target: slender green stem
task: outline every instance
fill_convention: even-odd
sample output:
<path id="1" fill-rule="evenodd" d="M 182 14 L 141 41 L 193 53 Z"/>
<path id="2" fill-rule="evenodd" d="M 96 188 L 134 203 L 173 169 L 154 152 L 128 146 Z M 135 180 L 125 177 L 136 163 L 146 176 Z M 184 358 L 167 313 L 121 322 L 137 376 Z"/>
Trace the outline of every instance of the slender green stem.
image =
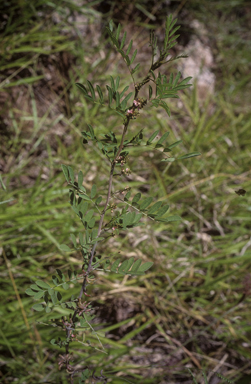
<path id="1" fill-rule="evenodd" d="M 120 145 L 117 152 L 115 157 L 111 165 L 109 180 L 108 185 L 108 190 L 105 205 L 100 217 L 100 218 L 97 237 L 99 237 L 101 232 L 105 214 L 111 197 L 112 188 L 112 184 L 116 162 L 123 148 L 125 138 L 130 120 L 129 116 L 125 122 L 121 140 Z M 90 272 L 91 272 L 93 259 L 98 242 L 99 241 L 97 241 L 92 248 L 92 249 L 88 266 L 81 288 L 78 298 L 81 299 L 84 293 L 86 292 L 87 278 Z M 75 311 L 73 317 L 73 321 L 76 319 L 77 311 Z"/>

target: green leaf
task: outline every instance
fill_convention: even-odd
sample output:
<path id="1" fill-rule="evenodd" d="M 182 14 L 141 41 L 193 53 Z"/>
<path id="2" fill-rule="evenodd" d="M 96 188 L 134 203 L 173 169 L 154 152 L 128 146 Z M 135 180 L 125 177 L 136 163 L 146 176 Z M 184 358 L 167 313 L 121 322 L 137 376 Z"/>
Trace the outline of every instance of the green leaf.
<path id="1" fill-rule="evenodd" d="M 134 52 L 130 61 L 130 64 L 131 66 L 134 61 L 137 54 L 137 48 Z"/>
<path id="2" fill-rule="evenodd" d="M 143 201 L 140 205 L 140 208 L 138 208 L 142 211 L 144 210 L 152 203 L 153 199 L 152 197 L 149 197 Z"/>
<path id="3" fill-rule="evenodd" d="M 114 92 L 115 90 L 115 84 L 114 80 L 112 76 L 110 76 L 111 86 L 111 88 Z"/>
<path id="4" fill-rule="evenodd" d="M 169 222 L 174 221 L 179 221 L 183 219 L 178 215 L 172 215 L 174 216 L 170 216 L 165 219 L 165 220 Z"/>
<path id="5" fill-rule="evenodd" d="M 116 108 L 118 108 L 120 104 L 120 97 L 119 92 L 116 92 Z"/>
<path id="6" fill-rule="evenodd" d="M 181 86 L 186 85 L 192 78 L 193 77 L 188 77 L 184 79 L 177 85 Z"/>
<path id="7" fill-rule="evenodd" d="M 166 205 L 162 207 L 161 206 L 160 210 L 157 211 L 155 219 L 156 219 L 164 215 L 169 209 L 169 205 Z"/>
<path id="8" fill-rule="evenodd" d="M 102 200 L 102 196 L 100 196 L 96 199 L 95 204 L 98 205 L 100 204 Z"/>
<path id="9" fill-rule="evenodd" d="M 82 201 L 79 205 L 78 208 L 79 210 L 82 214 L 82 216 L 87 212 L 89 205 L 87 201 L 84 202 L 83 199 Z"/>
<path id="10" fill-rule="evenodd" d="M 180 160 L 185 159 L 197 156 L 199 156 L 202 154 L 198 152 L 191 152 L 193 153 L 189 153 L 185 155 L 181 156 L 176 159 Z"/>
<path id="11" fill-rule="evenodd" d="M 58 300 L 57 297 L 56 292 L 54 291 L 50 294 L 52 302 L 55 306 L 56 305 Z"/>
<path id="12" fill-rule="evenodd" d="M 48 293 L 50 296 L 54 293 L 54 289 L 53 288 L 49 288 L 51 289 L 48 289 Z"/>
<path id="13" fill-rule="evenodd" d="M 164 108 L 170 118 L 171 115 L 171 113 L 170 109 L 166 103 L 162 100 L 161 99 L 160 105 Z"/>
<path id="14" fill-rule="evenodd" d="M 121 24 L 119 23 L 116 33 L 116 40 L 120 39 L 119 38 L 119 37 L 121 30 Z"/>
<path id="15" fill-rule="evenodd" d="M 109 23 L 109 28 L 112 33 L 113 31 L 113 29 L 114 25 L 112 20 L 110 20 Z"/>
<path id="16" fill-rule="evenodd" d="M 91 219 L 94 213 L 94 210 L 92 209 L 89 211 L 88 212 L 84 217 L 83 220 L 87 222 L 88 223 Z"/>
<path id="17" fill-rule="evenodd" d="M 128 191 L 124 197 L 124 201 L 128 201 L 131 195 L 131 191 L 129 191 L 129 193 Z"/>
<path id="18" fill-rule="evenodd" d="M 89 129 L 89 131 L 93 140 L 95 137 L 94 131 L 93 128 L 90 124 L 87 124 L 87 125 Z"/>
<path id="19" fill-rule="evenodd" d="M 102 91 L 99 85 L 96 85 L 97 92 L 98 92 L 101 104 L 103 104 L 104 100 Z"/>
<path id="20" fill-rule="evenodd" d="M 157 202 L 151 206 L 147 213 L 149 216 L 149 214 L 153 214 L 155 212 L 161 207 L 162 203 L 162 201 L 159 201 Z"/>
<path id="21" fill-rule="evenodd" d="M 25 293 L 30 296 L 33 296 L 37 293 L 34 291 L 30 288 L 27 288 L 29 289 L 26 289 Z M 43 292 L 42 290 L 41 292 Z"/>
<path id="22" fill-rule="evenodd" d="M 34 283 L 36 283 L 36 285 L 42 288 L 46 289 L 50 288 L 50 285 L 47 283 L 41 280 L 38 280 Z"/>
<path id="23" fill-rule="evenodd" d="M 118 265 L 120 264 L 120 259 L 117 259 L 112 265 L 110 269 L 111 271 L 116 272 L 117 272 Z"/>
<path id="24" fill-rule="evenodd" d="M 69 279 L 70 280 L 72 276 L 72 271 L 71 270 L 67 270 L 68 275 Z"/>
<path id="25" fill-rule="evenodd" d="M 130 52 L 132 47 L 133 41 L 134 40 L 131 40 L 127 49 L 126 54 L 127 55 L 129 55 Z"/>
<path id="26" fill-rule="evenodd" d="M 98 229 L 93 229 L 91 234 L 91 238 L 92 240 L 97 238 L 98 233 Z"/>
<path id="27" fill-rule="evenodd" d="M 89 200 L 90 201 L 91 200 L 87 195 L 83 194 L 79 194 L 79 198 L 80 197 L 85 200 Z"/>
<path id="28" fill-rule="evenodd" d="M 140 272 L 144 272 L 151 268 L 154 263 L 152 262 L 147 262 L 143 264 L 139 267 L 138 271 Z"/>
<path id="29" fill-rule="evenodd" d="M 0 184 L 5 191 L 7 189 L 2 179 L 2 177 L 0 173 Z M 11 200 L 3 201 L 0 203 L 1 204 L 5 203 L 12 200 L 11 198 Z"/>
<path id="30" fill-rule="evenodd" d="M 179 25 L 180 26 L 176 26 L 169 34 L 169 38 L 179 29 L 180 29 L 181 26 Z M 176 24 L 177 19 L 173 21 L 175 21 Z"/>
<path id="31" fill-rule="evenodd" d="M 44 296 L 45 292 L 43 291 L 39 291 L 41 292 L 37 292 L 34 296 L 35 301 L 36 300 L 40 299 Z"/>
<path id="32" fill-rule="evenodd" d="M 79 171 L 78 176 L 78 186 L 81 187 L 83 182 L 83 175 L 82 171 Z"/>
<path id="33" fill-rule="evenodd" d="M 78 237 L 79 237 L 79 241 L 82 247 L 85 243 L 84 240 L 84 238 L 83 233 L 79 232 Z"/>
<path id="34" fill-rule="evenodd" d="M 62 164 L 61 165 L 62 169 L 67 182 L 69 182 L 69 176 L 68 167 Z"/>
<path id="35" fill-rule="evenodd" d="M 136 260 L 136 261 L 133 265 L 130 271 L 130 273 L 136 272 L 140 266 L 141 265 L 141 261 L 143 260 L 140 259 Z"/>
<path id="36" fill-rule="evenodd" d="M 121 100 L 124 94 L 129 88 L 129 86 L 126 86 L 123 91 L 122 91 L 120 95 L 120 98 Z"/>
<path id="37" fill-rule="evenodd" d="M 154 81 L 156 78 L 156 77 L 153 70 L 150 70 L 150 73 L 152 74 Z"/>
<path id="38" fill-rule="evenodd" d="M 125 42 L 127 33 L 125 32 L 124 32 L 122 40 L 120 45 L 120 49 L 123 49 Z"/>
<path id="39" fill-rule="evenodd" d="M 131 212 L 130 212 L 125 215 L 124 214 L 123 222 L 124 226 L 127 226 L 125 227 L 132 225 L 135 219 L 136 215 L 135 211 Z"/>
<path id="40" fill-rule="evenodd" d="M 33 305 L 32 309 L 34 309 L 36 311 L 43 311 L 44 310 L 44 306 L 41 304 L 36 304 L 34 305 Z"/>
<path id="41" fill-rule="evenodd" d="M 111 88 L 107 85 L 106 87 L 108 91 L 109 106 L 111 106 L 113 98 L 113 93 Z"/>
<path id="42" fill-rule="evenodd" d="M 95 225 L 95 217 L 94 217 L 88 222 L 88 226 L 89 228 L 93 228 Z"/>
<path id="43" fill-rule="evenodd" d="M 181 217 L 177 215 L 172 215 L 174 216 L 170 216 L 166 218 L 157 218 L 156 216 L 155 220 L 160 222 L 164 222 L 168 223 L 166 222 L 179 221 L 183 219 Z"/>
<path id="44" fill-rule="evenodd" d="M 96 195 L 97 191 L 97 189 L 96 185 L 93 185 L 92 187 L 90 196 L 92 200 Z"/>
<path id="45" fill-rule="evenodd" d="M 72 251 L 71 248 L 70 248 L 66 245 L 65 244 L 61 244 L 59 248 L 61 251 L 67 252 L 71 252 Z"/>
<path id="46" fill-rule="evenodd" d="M 45 308 L 45 312 L 48 313 L 52 312 L 51 311 L 51 308 L 47 306 Z"/>
<path id="47" fill-rule="evenodd" d="M 90 100 L 92 101 L 92 97 L 88 95 L 88 93 L 87 88 L 83 85 L 79 83 L 75 83 L 78 88 L 83 92 L 85 97 Z"/>
<path id="48" fill-rule="evenodd" d="M 127 103 L 131 97 L 133 93 L 131 91 L 123 100 L 121 103 L 121 107 L 124 111 L 125 107 L 126 109 Z"/>
<path id="49" fill-rule="evenodd" d="M 29 287 L 35 291 L 41 291 L 41 287 L 40 289 L 36 284 L 33 284 Z"/>
<path id="50" fill-rule="evenodd" d="M 132 75 L 133 74 L 139 69 L 140 65 L 140 63 L 138 63 L 134 68 L 132 71 Z"/>
<path id="51" fill-rule="evenodd" d="M 52 280 L 55 286 L 56 284 L 56 287 L 59 283 L 59 282 L 58 278 L 54 275 L 52 276 Z"/>
<path id="52" fill-rule="evenodd" d="M 161 144 L 166 140 L 169 135 L 169 132 L 165 132 L 155 145 L 155 148 L 158 148 L 164 145 Z"/>
<path id="53" fill-rule="evenodd" d="M 127 271 L 129 271 L 129 270 L 133 264 L 134 262 L 134 257 L 132 257 L 127 260 L 128 262 L 127 267 Z"/>
<path id="54" fill-rule="evenodd" d="M 65 282 L 62 286 L 64 290 L 68 290 L 69 289 L 69 285 Z"/>
<path id="55" fill-rule="evenodd" d="M 134 197 L 132 201 L 132 204 L 136 203 L 140 200 L 141 196 L 141 193 L 137 193 Z"/>
<path id="56" fill-rule="evenodd" d="M 44 300 L 48 305 L 49 301 L 49 291 L 53 289 L 50 288 L 49 290 L 44 292 L 44 297 L 43 295 Z"/>
<path id="57" fill-rule="evenodd" d="M 137 224 L 143 215 L 142 213 L 138 213 L 138 215 L 137 213 L 133 223 L 134 225 Z"/>
<path id="58" fill-rule="evenodd" d="M 130 269 L 126 267 L 128 266 L 128 260 L 126 260 L 119 266 L 118 271 L 120 273 L 124 272 L 125 273 Z"/>
<path id="59" fill-rule="evenodd" d="M 116 79 L 115 90 L 117 91 L 119 87 L 120 82 L 120 78 L 118 75 Z"/>
<path id="60" fill-rule="evenodd" d="M 60 269 L 56 269 L 56 272 L 63 281 L 64 276 L 61 270 Z"/>
<path id="61" fill-rule="evenodd" d="M 73 169 L 69 166 L 68 165 L 68 169 L 70 177 L 70 180 L 73 184 L 74 182 L 74 174 Z"/>
<path id="62" fill-rule="evenodd" d="M 56 292 L 56 296 L 58 301 L 61 301 L 62 300 L 62 296 L 60 292 Z"/>
<path id="63" fill-rule="evenodd" d="M 147 141 L 146 144 L 146 145 L 150 145 L 155 138 L 159 133 L 159 130 L 158 130 L 154 132 Z"/>
<path id="64" fill-rule="evenodd" d="M 173 83 L 173 87 L 175 87 L 177 85 L 178 81 L 179 80 L 181 76 L 181 72 L 178 72 L 178 73 Z"/>
<path id="65" fill-rule="evenodd" d="M 77 248 L 77 244 L 75 235 L 73 234 L 71 234 L 70 237 L 73 244 L 75 248 Z"/>
<path id="66" fill-rule="evenodd" d="M 179 140 L 177 141 L 172 144 L 166 147 L 169 149 L 171 149 L 175 147 L 181 143 L 182 143 L 182 140 Z"/>
<path id="67" fill-rule="evenodd" d="M 93 99 L 94 101 L 96 98 L 94 88 L 90 81 L 87 80 L 87 83 Z"/>

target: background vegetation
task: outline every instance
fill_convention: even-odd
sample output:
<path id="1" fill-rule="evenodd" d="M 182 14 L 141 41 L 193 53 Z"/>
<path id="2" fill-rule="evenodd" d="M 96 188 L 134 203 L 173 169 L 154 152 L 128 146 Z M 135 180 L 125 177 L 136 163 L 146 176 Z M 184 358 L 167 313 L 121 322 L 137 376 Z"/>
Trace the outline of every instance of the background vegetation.
<path id="1" fill-rule="evenodd" d="M 59 244 L 68 242 L 70 233 L 78 233 L 79 228 L 70 209 L 66 187 L 60 164 L 69 162 L 85 174 L 85 187 L 90 190 L 94 180 L 100 190 L 106 185 L 107 163 L 96 152 L 94 147 L 81 145 L 80 132 L 89 124 L 104 133 L 108 123 L 117 133 L 121 129 L 118 119 L 101 107 L 89 104 L 75 87 L 75 81 L 86 83 L 86 79 L 105 83 L 111 74 L 123 74 L 125 83 L 129 78 L 119 57 L 107 42 L 107 37 L 103 33 L 105 23 L 111 18 L 125 26 L 142 51 L 142 58 L 147 61 L 147 32 L 156 26 L 161 40 L 161 26 L 166 14 L 173 13 L 182 27 L 179 49 L 184 51 L 194 36 L 210 46 L 214 56 L 213 71 L 216 81 L 214 94 L 198 95 L 198 86 L 182 94 L 180 102 L 171 104 L 171 118 L 159 111 L 148 109 L 135 124 L 135 129 L 142 123 L 153 130 L 170 131 L 171 140 L 183 138 L 183 147 L 176 152 L 182 154 L 194 150 L 202 152 L 200 157 L 166 166 L 156 154 L 132 153 L 129 164 L 132 174 L 127 178 L 117 180 L 117 189 L 130 185 L 143 194 L 148 191 L 158 199 L 168 199 L 172 214 L 182 215 L 182 221 L 164 225 L 150 223 L 122 237 L 112 239 L 100 252 L 119 253 L 123 256 L 136 256 L 154 262 L 154 267 L 144 277 L 119 279 L 117 275 L 99 275 L 91 295 L 92 303 L 98 307 L 96 321 L 102 322 L 104 335 L 102 342 L 107 347 L 108 355 L 89 350 L 76 343 L 78 358 L 103 369 L 112 383 L 192 383 L 189 367 L 199 384 L 203 382 L 202 369 L 211 383 L 225 382 L 214 371 L 239 384 L 249 383 L 251 379 L 250 305 L 251 279 L 250 151 L 251 143 L 250 83 L 251 41 L 251 9 L 249 1 L 196 1 L 94 1 L 2 0 L 0 6 L 0 119 L 1 141 L 0 171 L 6 188 L 0 190 L 0 272 L 1 294 L 0 315 L 1 361 L 0 382 L 5 383 L 68 383 L 65 374 L 58 371 L 56 360 L 61 351 L 49 344 L 53 330 L 47 320 L 31 310 L 34 301 L 24 293 L 32 281 L 50 277 L 56 268 L 81 268 L 81 258 L 79 254 L 66 255 L 59 251 Z M 240 189 L 248 191 L 243 197 L 234 192 Z M 199 29 L 194 28 L 193 20 L 201 22 Z M 175 67 L 166 69 L 167 73 L 179 70 Z M 63 315 L 63 309 L 58 307 L 58 317 Z"/>

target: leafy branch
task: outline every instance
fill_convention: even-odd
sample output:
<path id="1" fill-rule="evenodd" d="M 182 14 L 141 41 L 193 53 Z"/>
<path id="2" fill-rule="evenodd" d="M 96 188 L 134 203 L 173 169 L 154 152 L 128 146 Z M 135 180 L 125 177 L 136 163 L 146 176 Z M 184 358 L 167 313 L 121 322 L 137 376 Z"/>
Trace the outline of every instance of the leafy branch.
<path id="1" fill-rule="evenodd" d="M 144 216 L 154 221 L 168 224 L 181 219 L 178 215 L 168 216 L 169 206 L 165 201 L 155 201 L 151 196 L 143 199 L 141 193 L 136 193 L 132 198 L 130 187 L 122 190 L 125 194 L 122 200 L 119 195 L 120 191 L 113 192 L 113 178 L 129 174 L 129 169 L 124 167 L 128 160 L 131 148 L 142 149 L 153 149 L 159 151 L 165 156 L 162 161 L 174 161 L 175 157 L 168 157 L 167 153 L 171 152 L 182 140 L 170 144 L 166 142 L 170 132 L 166 132 L 154 142 L 160 131 L 155 131 L 144 141 L 143 128 L 130 139 L 130 125 L 147 106 L 148 102 L 145 98 L 138 96 L 142 88 L 148 83 L 149 101 L 154 108 L 163 107 L 170 117 L 170 109 L 164 99 L 178 98 L 178 92 L 191 86 L 190 81 L 191 77 L 182 80 L 180 71 L 175 78 L 172 73 L 169 78 L 164 74 L 155 75 L 154 71 L 169 62 L 185 56 L 170 57 L 170 51 L 174 46 L 179 35 L 175 34 L 179 28 L 175 26 L 176 22 L 170 15 L 166 20 L 165 37 L 162 48 L 157 46 L 157 38 L 151 32 L 150 39 L 150 45 L 152 49 L 152 60 L 146 76 L 136 83 L 135 76 L 140 64 L 133 66 L 137 53 L 137 49 L 131 54 L 133 43 L 132 39 L 125 51 L 126 37 L 125 31 L 120 41 L 121 27 L 120 23 L 115 31 L 112 21 L 107 27 L 107 31 L 112 44 L 121 55 L 129 70 L 133 81 L 134 93 L 133 101 L 129 108 L 127 104 L 133 95 L 133 91 L 128 93 L 129 85 L 120 90 L 120 77 L 114 78 L 110 75 L 110 82 L 103 91 L 100 85 L 94 86 L 88 79 L 86 85 L 76 84 L 88 101 L 104 106 L 113 111 L 123 118 L 120 139 L 112 130 L 98 137 L 90 123 L 87 130 L 82 132 L 83 144 L 86 145 L 91 141 L 96 144 L 98 149 L 109 160 L 110 166 L 106 192 L 99 193 L 94 183 L 89 193 L 83 185 L 84 179 L 83 171 L 79 171 L 76 182 L 74 171 L 71 166 L 62 165 L 62 170 L 69 188 L 69 200 L 71 207 L 83 226 L 83 232 L 79 231 L 77 239 L 74 234 L 69 235 L 74 248 L 62 243 L 60 249 L 64 252 L 70 252 L 74 250 L 81 253 L 83 264 L 80 273 L 68 271 L 68 279 L 60 269 L 56 269 L 57 276 L 52 276 L 53 287 L 41 280 L 35 281 L 25 293 L 37 300 L 44 299 L 42 303 L 33 305 L 33 309 L 39 312 L 44 310 L 48 313 L 58 306 L 71 311 L 70 315 L 58 320 L 53 320 L 53 324 L 65 331 L 65 340 L 52 338 L 51 343 L 56 346 L 65 348 L 65 355 L 60 355 L 59 368 L 65 367 L 70 376 L 70 383 L 73 384 L 75 374 L 81 372 L 81 383 L 86 383 L 89 377 L 106 382 L 106 377 L 101 373 L 100 377 L 91 374 L 88 367 L 74 368 L 70 363 L 71 356 L 69 352 L 71 342 L 75 340 L 88 347 L 100 350 L 93 345 L 81 341 L 76 338 L 76 332 L 87 329 L 93 333 L 103 348 L 98 334 L 91 325 L 94 315 L 90 313 L 93 309 L 90 304 L 82 300 L 83 295 L 89 297 L 87 287 L 95 282 L 95 275 L 97 271 L 102 271 L 124 275 L 132 275 L 141 276 L 151 268 L 154 263 L 150 261 L 144 262 L 140 259 L 128 258 L 124 259 L 108 257 L 96 254 L 97 246 L 111 236 L 118 236 L 121 232 L 144 224 L 140 220 Z M 72 296 L 70 300 L 64 301 L 61 293 L 70 289 L 70 284 L 78 282 L 81 278 L 81 288 L 77 298 Z M 200 152 L 193 152 L 177 157 L 177 160 L 198 156 Z M 111 203 L 111 199 L 118 199 L 119 210 L 115 204 Z M 155 60 L 158 50 L 159 58 Z M 116 171 L 119 166 L 122 172 Z M 156 87 L 153 92 L 152 83 Z"/>

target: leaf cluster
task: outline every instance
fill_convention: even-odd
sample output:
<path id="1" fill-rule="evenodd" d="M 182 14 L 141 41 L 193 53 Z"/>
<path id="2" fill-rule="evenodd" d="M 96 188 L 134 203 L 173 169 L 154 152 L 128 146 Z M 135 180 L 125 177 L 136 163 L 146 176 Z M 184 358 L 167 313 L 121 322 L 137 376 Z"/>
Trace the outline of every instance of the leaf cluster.
<path id="1" fill-rule="evenodd" d="M 57 276 L 55 275 L 52 276 L 52 286 L 46 282 L 42 281 L 43 280 L 38 280 L 33 284 L 25 291 L 27 295 L 32 296 L 36 300 L 43 299 L 46 304 L 35 304 L 32 308 L 37 311 L 45 310 L 47 313 L 51 312 L 53 306 L 59 305 L 63 308 L 72 308 L 76 307 L 73 296 L 70 303 L 62 303 L 62 289 L 66 291 L 70 288 L 69 283 L 77 283 L 77 273 L 73 271 L 69 270 L 67 272 L 68 276 L 64 275 L 60 269 L 56 269 Z"/>
<path id="2" fill-rule="evenodd" d="M 131 146 L 139 147 L 139 145 L 151 148 L 152 149 L 157 150 L 163 153 L 167 153 L 172 151 L 173 148 L 182 143 L 182 140 L 179 140 L 173 143 L 168 145 L 165 141 L 168 137 L 169 136 L 169 132 L 165 132 L 157 142 L 153 144 L 154 139 L 160 134 L 160 130 L 157 130 L 151 134 L 151 136 L 146 140 L 148 141 L 143 142 L 144 137 L 143 133 L 143 129 L 142 128 L 132 139 L 126 140 L 125 140 L 124 144 L 124 148 L 128 148 Z M 178 158 L 170 157 L 166 157 L 160 161 L 170 162 L 174 162 L 172 161 L 184 159 L 196 156 L 198 156 L 201 154 L 198 152 L 193 152 L 177 157 Z"/>
<path id="3" fill-rule="evenodd" d="M 121 259 L 116 259 L 116 261 L 112 263 L 108 260 L 105 261 L 104 270 L 107 271 L 118 273 L 124 275 L 138 275 L 136 276 L 144 275 L 145 272 L 152 267 L 153 263 L 154 262 L 146 262 L 142 264 L 142 260 L 138 259 L 134 262 L 134 257 L 130 257 L 132 258 L 127 259 L 122 262 L 121 263 Z"/>
<path id="4" fill-rule="evenodd" d="M 96 93 L 94 87 L 92 83 L 87 79 L 87 88 L 84 84 L 76 83 L 77 86 L 88 100 L 98 104 L 103 105 L 107 104 L 109 108 L 117 113 L 122 117 L 125 117 L 125 113 L 127 108 L 127 104 L 131 97 L 132 97 L 133 93 L 131 92 L 127 94 L 126 93 L 129 88 L 129 86 L 124 87 L 124 88 L 120 93 L 118 89 L 120 84 L 120 79 L 119 75 L 115 80 L 111 75 L 110 78 L 110 85 L 106 85 L 107 97 L 106 101 L 100 86 L 96 84 Z"/>
<path id="5" fill-rule="evenodd" d="M 170 109 L 166 103 L 163 99 L 172 98 L 179 98 L 177 92 L 181 90 L 185 89 L 193 85 L 188 83 L 193 77 L 188 77 L 184 79 L 178 83 L 181 76 L 181 72 L 178 72 L 177 76 L 174 78 L 173 74 L 171 73 L 170 77 L 168 82 L 167 76 L 159 73 L 157 80 L 153 72 L 152 73 L 155 81 L 156 87 L 156 94 L 155 98 L 151 100 L 152 105 L 157 108 L 157 107 L 162 106 L 170 117 Z M 153 86 L 149 85 L 149 99 L 151 99 L 153 92 L 152 87 Z"/>
<path id="6" fill-rule="evenodd" d="M 135 50 L 130 59 L 129 55 L 131 51 L 133 44 L 133 40 L 131 40 L 128 46 L 126 52 L 124 49 L 127 33 L 125 31 L 124 33 L 121 40 L 119 39 L 121 31 L 121 24 L 118 25 L 116 32 L 115 32 L 114 28 L 114 23 L 110 20 L 108 27 L 107 25 L 106 29 L 111 41 L 116 49 L 121 55 L 128 67 L 130 71 L 131 75 L 132 75 L 139 69 L 140 65 L 141 64 L 137 64 L 134 68 L 131 68 L 132 65 L 136 57 L 137 53 L 137 49 Z"/>
<path id="7" fill-rule="evenodd" d="M 169 209 L 169 205 L 164 203 L 162 201 L 158 201 L 152 204 L 154 198 L 149 197 L 140 202 L 142 196 L 141 193 L 137 193 L 132 199 L 130 204 L 129 202 L 131 197 L 131 190 L 125 196 L 123 200 L 135 209 L 141 212 L 141 213 L 137 215 L 133 212 L 126 213 L 122 216 L 122 220 L 121 224 L 123 225 L 123 229 L 133 226 L 137 225 L 139 220 L 142 216 L 144 214 L 149 218 L 159 222 L 169 222 L 174 221 L 181 220 L 180 216 L 176 215 L 165 218 L 163 216 L 167 213 Z M 139 217 L 140 214 L 140 218 Z"/>

